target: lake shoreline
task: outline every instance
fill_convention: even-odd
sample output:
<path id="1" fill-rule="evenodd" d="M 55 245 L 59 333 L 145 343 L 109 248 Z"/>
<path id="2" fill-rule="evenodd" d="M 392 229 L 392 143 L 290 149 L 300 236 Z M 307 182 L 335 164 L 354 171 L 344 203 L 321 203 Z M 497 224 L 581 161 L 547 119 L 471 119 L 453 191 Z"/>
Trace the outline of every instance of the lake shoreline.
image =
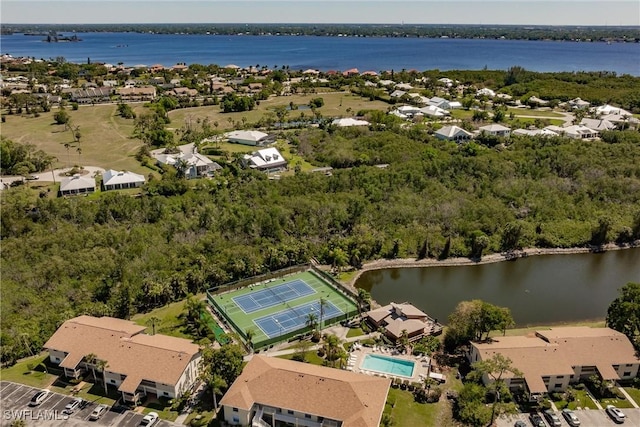
<path id="1" fill-rule="evenodd" d="M 564 255 L 590 253 L 601 253 L 610 251 L 636 248 L 640 247 L 640 239 L 632 243 L 621 245 L 612 243 L 599 247 L 550 248 L 527 248 L 506 253 L 494 253 L 484 256 L 479 260 L 473 260 L 469 258 L 460 257 L 441 260 L 430 258 L 419 260 L 413 258 L 391 259 L 380 259 L 366 263 L 343 285 L 345 285 L 357 292 L 355 284 L 362 274 L 368 271 L 395 268 L 419 268 L 469 266 L 487 264 L 509 261 L 515 261 L 520 258 L 525 258 L 531 256 L 556 255 Z"/>

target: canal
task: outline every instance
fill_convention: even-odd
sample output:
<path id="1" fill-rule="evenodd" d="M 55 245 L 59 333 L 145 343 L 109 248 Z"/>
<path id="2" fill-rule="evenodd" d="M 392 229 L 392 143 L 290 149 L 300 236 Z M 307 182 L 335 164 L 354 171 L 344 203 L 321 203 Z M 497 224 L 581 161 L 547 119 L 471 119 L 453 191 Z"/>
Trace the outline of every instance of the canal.
<path id="1" fill-rule="evenodd" d="M 640 282 L 640 248 L 593 254 L 579 254 L 532 256 L 511 261 L 469 266 L 415 268 L 393 268 L 363 272 L 354 286 L 368 290 L 373 299 L 382 305 L 392 302 L 410 302 L 442 323 L 447 323 L 447 317 L 462 300 L 481 299 L 500 306 L 509 307 L 517 325 L 521 326 L 604 319 L 609 305 L 618 295 L 618 289 L 629 282 Z"/>

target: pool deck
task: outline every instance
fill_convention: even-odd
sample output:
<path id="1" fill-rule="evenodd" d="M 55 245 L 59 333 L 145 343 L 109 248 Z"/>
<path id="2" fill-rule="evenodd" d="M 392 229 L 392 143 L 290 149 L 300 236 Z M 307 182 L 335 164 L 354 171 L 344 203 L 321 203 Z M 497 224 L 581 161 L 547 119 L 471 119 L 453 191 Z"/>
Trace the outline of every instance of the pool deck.
<path id="1" fill-rule="evenodd" d="M 422 383 L 429 374 L 430 370 L 430 358 L 427 356 L 416 356 L 399 354 L 396 350 L 385 347 L 375 346 L 372 348 L 356 345 L 349 355 L 349 361 L 346 369 L 353 372 L 388 378 L 397 378 L 403 380 L 407 380 L 411 382 L 418 382 Z M 386 373 L 368 370 L 361 368 L 367 354 L 372 354 L 396 358 L 414 362 L 414 369 L 412 377 L 398 376 Z"/>

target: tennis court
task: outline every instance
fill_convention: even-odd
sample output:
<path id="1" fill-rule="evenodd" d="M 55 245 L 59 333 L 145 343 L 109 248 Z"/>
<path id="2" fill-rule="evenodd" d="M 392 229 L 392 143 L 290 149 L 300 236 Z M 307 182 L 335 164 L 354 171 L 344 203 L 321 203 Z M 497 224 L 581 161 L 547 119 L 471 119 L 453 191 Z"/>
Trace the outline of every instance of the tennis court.
<path id="1" fill-rule="evenodd" d="M 311 330 L 309 326 L 309 315 L 313 314 L 320 329 L 351 317 L 357 313 L 357 307 L 354 301 L 337 289 L 328 281 L 312 270 L 310 270 L 274 279 L 273 278 L 222 293 L 215 294 L 209 293 L 208 299 L 212 307 L 240 337 L 247 341 L 247 336 L 251 334 L 251 341 L 254 348 L 261 348 Z M 321 300 L 323 308 L 321 316 L 320 311 Z"/>
<path id="2" fill-rule="evenodd" d="M 245 313 L 249 313 L 290 301 L 298 298 L 316 293 L 315 290 L 302 280 L 297 279 L 293 281 L 270 287 L 265 284 L 262 285 L 262 289 L 250 294 L 234 297 L 232 299 Z"/>
<path id="3" fill-rule="evenodd" d="M 288 309 L 269 315 L 254 320 L 254 323 L 270 338 L 280 336 L 296 330 L 303 329 L 307 324 L 308 314 L 311 313 L 315 314 L 317 319 L 320 319 L 320 301 L 315 301 L 307 304 Z M 323 309 L 322 318 L 332 318 L 340 315 L 344 313 L 332 304 L 326 301 Z"/>

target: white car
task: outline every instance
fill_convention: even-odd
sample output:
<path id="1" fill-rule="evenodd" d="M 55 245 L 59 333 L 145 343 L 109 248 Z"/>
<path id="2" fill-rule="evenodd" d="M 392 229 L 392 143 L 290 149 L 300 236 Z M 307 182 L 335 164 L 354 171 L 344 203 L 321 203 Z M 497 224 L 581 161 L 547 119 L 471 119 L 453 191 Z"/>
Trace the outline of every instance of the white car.
<path id="1" fill-rule="evenodd" d="M 626 417 L 624 413 L 619 409 L 616 407 L 612 405 L 607 405 L 606 410 L 607 414 L 614 420 L 614 422 L 621 424 L 625 421 Z"/>
<path id="2" fill-rule="evenodd" d="M 38 392 L 34 395 L 29 403 L 29 406 L 36 406 L 41 404 L 52 393 L 48 390 L 45 389 Z"/>
<path id="3" fill-rule="evenodd" d="M 108 408 L 108 406 L 104 404 L 100 404 L 94 409 L 90 415 L 89 419 L 94 421 L 99 419 L 107 412 Z"/>
<path id="4" fill-rule="evenodd" d="M 63 413 L 68 414 L 72 414 L 82 405 L 83 401 L 83 399 L 79 398 L 75 398 L 75 399 L 68 403 L 65 407 L 63 411 Z"/>
<path id="5" fill-rule="evenodd" d="M 154 412 L 151 412 L 144 416 L 144 417 L 138 426 L 143 427 L 149 427 L 155 424 L 158 419 L 158 413 Z"/>
<path id="6" fill-rule="evenodd" d="M 564 409 L 562 410 L 562 414 L 565 419 L 570 426 L 575 427 L 579 427 L 580 425 L 580 421 L 574 412 L 569 409 Z"/>

